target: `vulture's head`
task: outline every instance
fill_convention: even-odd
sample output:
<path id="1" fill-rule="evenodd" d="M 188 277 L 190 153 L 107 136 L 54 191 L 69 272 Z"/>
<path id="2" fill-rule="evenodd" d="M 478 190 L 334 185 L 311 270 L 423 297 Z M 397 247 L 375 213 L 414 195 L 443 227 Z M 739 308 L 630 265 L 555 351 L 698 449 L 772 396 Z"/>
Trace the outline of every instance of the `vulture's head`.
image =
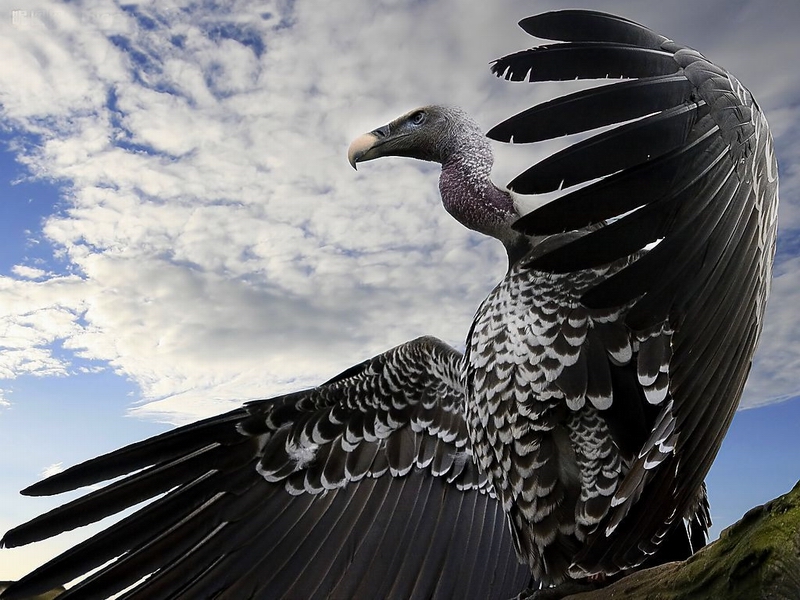
<path id="1" fill-rule="evenodd" d="M 380 127 L 355 139 L 349 147 L 348 160 L 355 169 L 358 163 L 386 156 L 399 156 L 440 163 L 442 167 L 439 184 L 443 205 L 450 214 L 466 227 L 494 237 L 503 242 L 511 259 L 523 251 L 520 241 L 523 236 L 513 230 L 511 224 L 520 216 L 508 191 L 497 188 L 490 180 L 493 157 L 490 142 L 477 125 L 462 109 L 450 106 L 432 105 L 415 109 Z"/>
<path id="2" fill-rule="evenodd" d="M 398 156 L 407 157 L 444 164 L 461 149 L 474 147 L 476 143 L 488 149 L 488 142 L 474 121 L 459 108 L 447 106 L 432 105 L 415 109 L 380 127 L 355 139 L 350 146 L 348 156 L 351 165 L 355 168 L 357 163 L 367 161 L 386 156 Z"/>

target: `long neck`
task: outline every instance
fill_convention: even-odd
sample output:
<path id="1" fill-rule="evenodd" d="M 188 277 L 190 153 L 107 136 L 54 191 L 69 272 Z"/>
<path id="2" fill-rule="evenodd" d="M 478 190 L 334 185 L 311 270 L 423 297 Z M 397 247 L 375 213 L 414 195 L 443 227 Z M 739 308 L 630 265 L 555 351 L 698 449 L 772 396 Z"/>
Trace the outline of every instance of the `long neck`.
<path id="1" fill-rule="evenodd" d="M 510 193 L 500 189 L 492 183 L 490 176 L 493 159 L 491 149 L 487 140 L 481 136 L 479 140 L 473 138 L 470 145 L 462 146 L 443 161 L 439 185 L 444 207 L 453 217 L 465 226 L 473 230 L 499 239 L 506 247 L 510 256 L 517 251 L 522 237 L 510 227 L 519 216 Z"/>

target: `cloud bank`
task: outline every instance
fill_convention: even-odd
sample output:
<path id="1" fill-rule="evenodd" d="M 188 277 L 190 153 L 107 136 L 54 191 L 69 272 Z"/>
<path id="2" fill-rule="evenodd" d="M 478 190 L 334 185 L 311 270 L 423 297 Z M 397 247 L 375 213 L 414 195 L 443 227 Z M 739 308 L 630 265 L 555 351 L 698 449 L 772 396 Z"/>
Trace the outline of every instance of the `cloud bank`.
<path id="1" fill-rule="evenodd" d="M 39 3 L 36 10 L 22 10 L 0 1 L 7 19 L 0 27 L 0 115 L 9 147 L 33 177 L 59 184 L 62 197 L 33 236 L 53 249 L 52 257 L 33 256 L 8 266 L 0 278 L 0 377 L 9 380 L 18 375 L 67 376 L 103 364 L 139 385 L 142 401 L 135 410 L 179 422 L 225 409 L 227 404 L 313 385 L 386 348 L 427 332 L 461 346 L 475 308 L 505 271 L 500 245 L 463 229 L 440 208 L 434 167 L 400 159 L 373 162 L 355 174 L 345 162 L 348 140 L 416 106 L 437 102 L 462 105 L 486 127 L 550 94 L 560 86 L 519 87 L 491 78 L 487 66 L 490 59 L 535 43 L 513 24 L 531 12 L 564 7 L 560 2 L 485 4 L 458 1 L 309 3 L 283 0 L 251 3 L 146 2 L 121 5 L 109 2 Z M 745 400 L 750 406 L 799 393 L 800 327 L 794 314 L 800 278 L 796 241 L 800 230 L 798 104 L 800 80 L 791 57 L 798 55 L 798 42 L 789 24 L 800 22 L 800 9 L 787 7 L 788 14 L 758 10 L 758 2 L 694 2 L 602 2 L 601 9 L 621 13 L 695 45 L 733 71 L 757 94 L 773 123 L 782 171 L 782 252 L 765 334 Z M 498 149 L 497 181 L 503 183 L 549 151 L 543 148 Z"/>

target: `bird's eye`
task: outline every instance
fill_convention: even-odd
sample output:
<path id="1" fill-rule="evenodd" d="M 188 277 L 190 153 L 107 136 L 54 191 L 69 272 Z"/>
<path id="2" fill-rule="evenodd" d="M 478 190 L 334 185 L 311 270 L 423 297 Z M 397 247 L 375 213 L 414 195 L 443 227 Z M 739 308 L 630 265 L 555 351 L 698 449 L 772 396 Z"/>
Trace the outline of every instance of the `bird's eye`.
<path id="1" fill-rule="evenodd" d="M 425 119 L 425 115 L 424 111 L 416 111 L 411 115 L 409 119 L 412 124 L 418 125 L 422 123 Z"/>

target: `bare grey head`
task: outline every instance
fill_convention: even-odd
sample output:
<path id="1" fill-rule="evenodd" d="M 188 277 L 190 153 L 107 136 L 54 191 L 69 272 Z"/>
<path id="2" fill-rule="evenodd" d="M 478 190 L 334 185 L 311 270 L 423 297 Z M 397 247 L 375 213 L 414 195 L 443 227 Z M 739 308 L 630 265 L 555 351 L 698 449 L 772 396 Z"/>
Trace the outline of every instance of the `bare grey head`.
<path id="1" fill-rule="evenodd" d="M 510 193 L 495 186 L 490 179 L 493 157 L 490 143 L 476 123 L 461 108 L 438 105 L 431 105 L 412 110 L 387 124 L 357 138 L 350 145 L 348 156 L 351 165 L 356 169 L 357 163 L 387 156 L 399 156 L 440 163 L 442 167 L 439 186 L 444 207 L 451 215 L 468 228 L 494 237 L 502 241 L 511 254 L 512 248 L 518 248 L 520 237 L 510 226 L 519 216 Z"/>
<path id="2" fill-rule="evenodd" d="M 387 124 L 359 137 L 351 144 L 348 155 L 351 165 L 355 168 L 357 163 L 385 156 L 401 156 L 446 164 L 458 151 L 466 146 L 485 155 L 491 165 L 492 158 L 491 147 L 476 123 L 461 108 L 437 105 L 432 105 L 415 109 L 399 117 Z"/>

